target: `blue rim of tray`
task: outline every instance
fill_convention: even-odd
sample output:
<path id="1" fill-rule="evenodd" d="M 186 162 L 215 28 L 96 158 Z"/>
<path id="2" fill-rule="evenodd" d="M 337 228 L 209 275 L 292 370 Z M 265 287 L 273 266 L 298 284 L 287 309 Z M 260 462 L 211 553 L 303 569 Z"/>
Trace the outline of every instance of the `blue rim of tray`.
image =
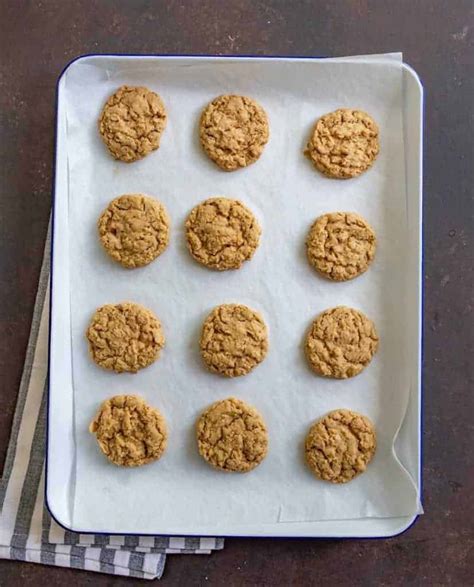
<path id="1" fill-rule="evenodd" d="M 375 540 L 394 538 L 407 532 L 417 521 L 420 514 L 415 514 L 407 526 L 391 535 L 375 536 L 361 536 L 356 534 L 351 536 L 277 536 L 261 534 L 256 535 L 236 534 L 174 534 L 144 533 L 140 532 L 132 533 L 96 531 L 90 530 L 76 530 L 67 526 L 56 518 L 48 501 L 48 489 L 49 431 L 51 354 L 51 327 L 52 315 L 54 250 L 56 185 L 56 164 L 59 118 L 58 113 L 59 85 L 65 73 L 77 61 L 91 57 L 107 57 L 130 58 L 139 57 L 162 58 L 176 58 L 257 59 L 268 60 L 277 59 L 300 60 L 323 60 L 331 57 L 321 56 L 302 56 L 241 54 L 237 55 L 195 54 L 162 54 L 104 53 L 90 53 L 77 56 L 68 62 L 63 69 L 57 79 L 55 93 L 55 121 L 54 134 L 51 209 L 50 298 L 49 330 L 48 337 L 48 377 L 46 424 L 45 489 L 45 505 L 51 517 L 61 527 L 68 532 L 106 536 L 147 536 L 221 538 L 266 538 L 280 540 L 284 539 L 305 540 L 348 540 L 352 539 Z M 421 257 L 419 281 L 420 289 L 420 298 L 419 302 L 421 315 L 420 334 L 420 385 L 417 391 L 420 399 L 419 427 L 419 470 L 418 479 L 420 504 L 422 503 L 423 481 L 423 363 L 424 356 L 423 317 L 424 302 L 423 297 L 424 290 L 422 277 L 424 267 L 423 244 L 423 184 L 421 183 L 420 213 L 421 227 L 420 243 Z M 421 172 L 423 169 L 423 139 L 425 112 L 424 87 L 420 77 L 414 69 L 406 63 L 402 64 L 412 74 L 418 83 L 421 90 Z"/>

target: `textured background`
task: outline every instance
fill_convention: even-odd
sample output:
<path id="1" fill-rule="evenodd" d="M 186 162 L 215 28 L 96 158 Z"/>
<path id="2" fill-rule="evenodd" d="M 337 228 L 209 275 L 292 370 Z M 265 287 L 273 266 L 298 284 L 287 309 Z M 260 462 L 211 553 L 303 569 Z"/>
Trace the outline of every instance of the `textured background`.
<path id="1" fill-rule="evenodd" d="M 209 557 L 183 556 L 168 559 L 163 585 L 221 584 L 280 585 L 294 584 L 359 585 L 472 585 L 474 574 L 474 535 L 473 378 L 472 276 L 473 254 L 473 126 L 472 106 L 474 70 L 473 36 L 474 6 L 472 0 L 334 0 L 330 2 L 234 0 L 141 1 L 0 0 L 0 463 L 3 463 L 26 347 L 50 208 L 53 153 L 54 97 L 56 80 L 67 61 L 81 54 L 97 52 L 182 54 L 189 53 L 325 56 L 403 51 L 405 60 L 417 70 L 426 88 L 424 223 L 424 515 L 405 535 L 389 540 L 227 540 L 225 550 Z M 130 584 L 130 580 L 0 560 L 0 585 L 32 585 L 46 581 L 50 585 L 111 585 Z"/>

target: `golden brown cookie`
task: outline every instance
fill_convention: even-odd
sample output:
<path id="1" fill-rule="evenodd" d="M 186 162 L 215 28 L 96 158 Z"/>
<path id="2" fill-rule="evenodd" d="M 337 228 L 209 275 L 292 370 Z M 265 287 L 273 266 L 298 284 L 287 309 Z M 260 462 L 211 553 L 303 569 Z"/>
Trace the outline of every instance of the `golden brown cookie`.
<path id="1" fill-rule="evenodd" d="M 112 200 L 100 217 L 98 223 L 99 238 L 106 252 L 116 261 L 125 267 L 130 268 L 140 267 L 148 264 L 160 255 L 167 247 L 169 240 L 169 219 L 166 209 L 159 201 L 141 194 L 126 194 Z"/>
<path id="2" fill-rule="evenodd" d="M 165 128 L 167 119 L 165 107 L 159 95 L 144 87 L 122 86 L 108 99 L 101 113 L 99 120 L 99 132 L 110 153 L 114 158 L 128 163 L 133 162 L 144 157 L 154 150 L 159 148 L 161 136 Z"/>
<path id="3" fill-rule="evenodd" d="M 221 95 L 213 100 L 202 113 L 200 121 L 200 139 L 202 147 L 208 156 L 223 170 L 230 171 L 245 167 L 254 162 L 259 158 L 269 137 L 269 128 L 267 116 L 263 108 L 254 100 L 245 96 L 231 95 Z"/>
<path id="4" fill-rule="evenodd" d="M 331 178 L 346 179 L 356 177 L 371 167 L 379 152 L 379 130 L 377 125 L 368 114 L 360 110 L 340 109 L 323 116 L 318 120 L 306 148 L 305 153 L 311 160 L 319 171 Z"/>
<path id="5" fill-rule="evenodd" d="M 148 309 L 135 303 L 126 302 L 114 305 L 108 304 L 97 309 L 92 318 L 86 333 L 89 344 L 89 350 L 92 358 L 96 364 L 106 369 L 113 370 L 119 373 L 124 372 L 136 373 L 140 369 L 146 367 L 155 361 L 164 345 L 165 341 L 160 322 L 156 316 Z"/>
<path id="6" fill-rule="evenodd" d="M 331 412 L 313 424 L 308 432 L 305 443 L 305 456 L 307 464 L 314 474 L 320 479 L 334 483 L 346 483 L 364 471 L 374 455 L 376 448 L 376 435 L 373 425 L 367 417 L 352 411 L 343 409 L 339 409 Z"/>
<path id="7" fill-rule="evenodd" d="M 268 337 L 267 328 L 262 318 L 258 313 L 244 305 L 236 304 L 226 304 L 215 307 L 204 322 L 200 342 L 201 355 L 209 370 L 228 377 L 242 376 L 248 373 L 255 367 L 264 360 L 268 350 Z"/>
<path id="8" fill-rule="evenodd" d="M 188 250 L 196 261 L 210 268 L 220 270 L 236 269 L 240 268 L 243 262 L 251 259 L 259 243 L 261 231 L 259 224 L 251 211 L 239 201 L 222 197 L 215 197 L 202 202 L 193 209 L 187 218 L 185 226 Z"/>
<path id="9" fill-rule="evenodd" d="M 360 373 L 370 362 L 378 347 L 378 337 L 373 322 L 361 312 L 349 307 L 339 306 L 322 312 L 313 322 L 306 336 L 305 349 L 306 355 L 310 365 L 317 374 L 327 377 L 342 379 L 352 377 Z"/>
<path id="10" fill-rule="evenodd" d="M 310 263 L 321 275 L 335 281 L 345 281 L 354 278 L 367 270 L 375 255 L 376 243 L 375 233 L 368 223 L 360 216 L 354 213 L 344 212 L 336 212 L 323 215 L 317 218 L 310 229 L 306 242 L 307 256 Z"/>
<path id="11" fill-rule="evenodd" d="M 131 467 L 140 466 L 159 459 L 162 455 L 167 445 L 167 429 L 165 420 L 159 411 L 149 406 L 141 397 L 134 395 L 117 395 L 103 402 L 94 419 L 89 426 L 89 431 L 95 435 L 100 448 L 110 461 L 117 465 Z"/>
<path id="12" fill-rule="evenodd" d="M 223 471 L 244 472 L 250 471 L 260 464 L 267 454 L 268 446 L 268 435 L 265 423 L 257 410 L 238 399 L 232 397 L 213 404 L 201 415 L 196 424 L 197 443 L 200 455 L 212 466 Z"/>

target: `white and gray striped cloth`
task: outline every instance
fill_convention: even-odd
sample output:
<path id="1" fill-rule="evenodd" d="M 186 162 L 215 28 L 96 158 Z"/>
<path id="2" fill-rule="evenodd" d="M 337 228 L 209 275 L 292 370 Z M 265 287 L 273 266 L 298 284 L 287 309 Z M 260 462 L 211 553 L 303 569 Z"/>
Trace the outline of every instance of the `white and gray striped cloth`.
<path id="1" fill-rule="evenodd" d="M 212 550 L 223 549 L 223 539 L 216 538 L 148 536 L 114 536 L 77 534 L 64 529 L 53 521 L 44 504 L 44 477 L 48 347 L 50 235 L 47 240 L 28 346 L 7 455 L 0 484 L 0 558 L 13 559 L 58 566 L 70 567 L 106 573 L 152 579 L 162 576 L 167 554 L 188 553 L 209 554 Z"/>

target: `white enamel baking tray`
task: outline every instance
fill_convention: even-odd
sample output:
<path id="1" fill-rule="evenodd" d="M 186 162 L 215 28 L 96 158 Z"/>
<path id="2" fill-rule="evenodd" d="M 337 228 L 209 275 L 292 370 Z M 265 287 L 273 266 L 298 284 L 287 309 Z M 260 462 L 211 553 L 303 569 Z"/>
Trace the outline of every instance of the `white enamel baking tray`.
<path id="1" fill-rule="evenodd" d="M 149 64 L 172 63 L 181 68 L 202 63 L 239 64 L 254 63 L 275 65 L 279 63 L 296 68 L 317 61 L 312 59 L 282 58 L 155 56 L 91 56 L 83 56 L 69 64 L 58 81 L 55 174 L 53 204 L 53 239 L 51 289 L 48 431 L 46 496 L 49 510 L 58 523 L 72 531 L 109 533 L 250 536 L 333 537 L 385 537 L 399 534 L 411 526 L 418 515 L 394 517 L 312 521 L 285 523 L 254 524 L 238 519 L 224 527 L 216 528 L 212 522 L 187 527 L 183 522 L 163 526 L 158 519 L 145 527 L 109 527 L 102 522 L 97 528 L 82 524 L 77 519 L 72 521 L 72 489 L 75 483 L 75 432 L 72 351 L 72 331 L 70 277 L 73 269 L 70 264 L 70 238 L 75 227 L 70 226 L 68 181 L 67 134 L 64 98 L 66 73 L 81 64 L 100 62 L 113 68 L 123 63 Z M 410 390 L 407 411 L 396 442 L 398 457 L 412 478 L 421 494 L 421 385 L 422 331 L 422 156 L 423 88 L 417 75 L 407 64 L 402 64 L 403 76 L 403 113 L 409 252 L 405 265 L 408 286 L 406 294 L 405 323 L 409 325 L 404 342 L 408 364 Z"/>

